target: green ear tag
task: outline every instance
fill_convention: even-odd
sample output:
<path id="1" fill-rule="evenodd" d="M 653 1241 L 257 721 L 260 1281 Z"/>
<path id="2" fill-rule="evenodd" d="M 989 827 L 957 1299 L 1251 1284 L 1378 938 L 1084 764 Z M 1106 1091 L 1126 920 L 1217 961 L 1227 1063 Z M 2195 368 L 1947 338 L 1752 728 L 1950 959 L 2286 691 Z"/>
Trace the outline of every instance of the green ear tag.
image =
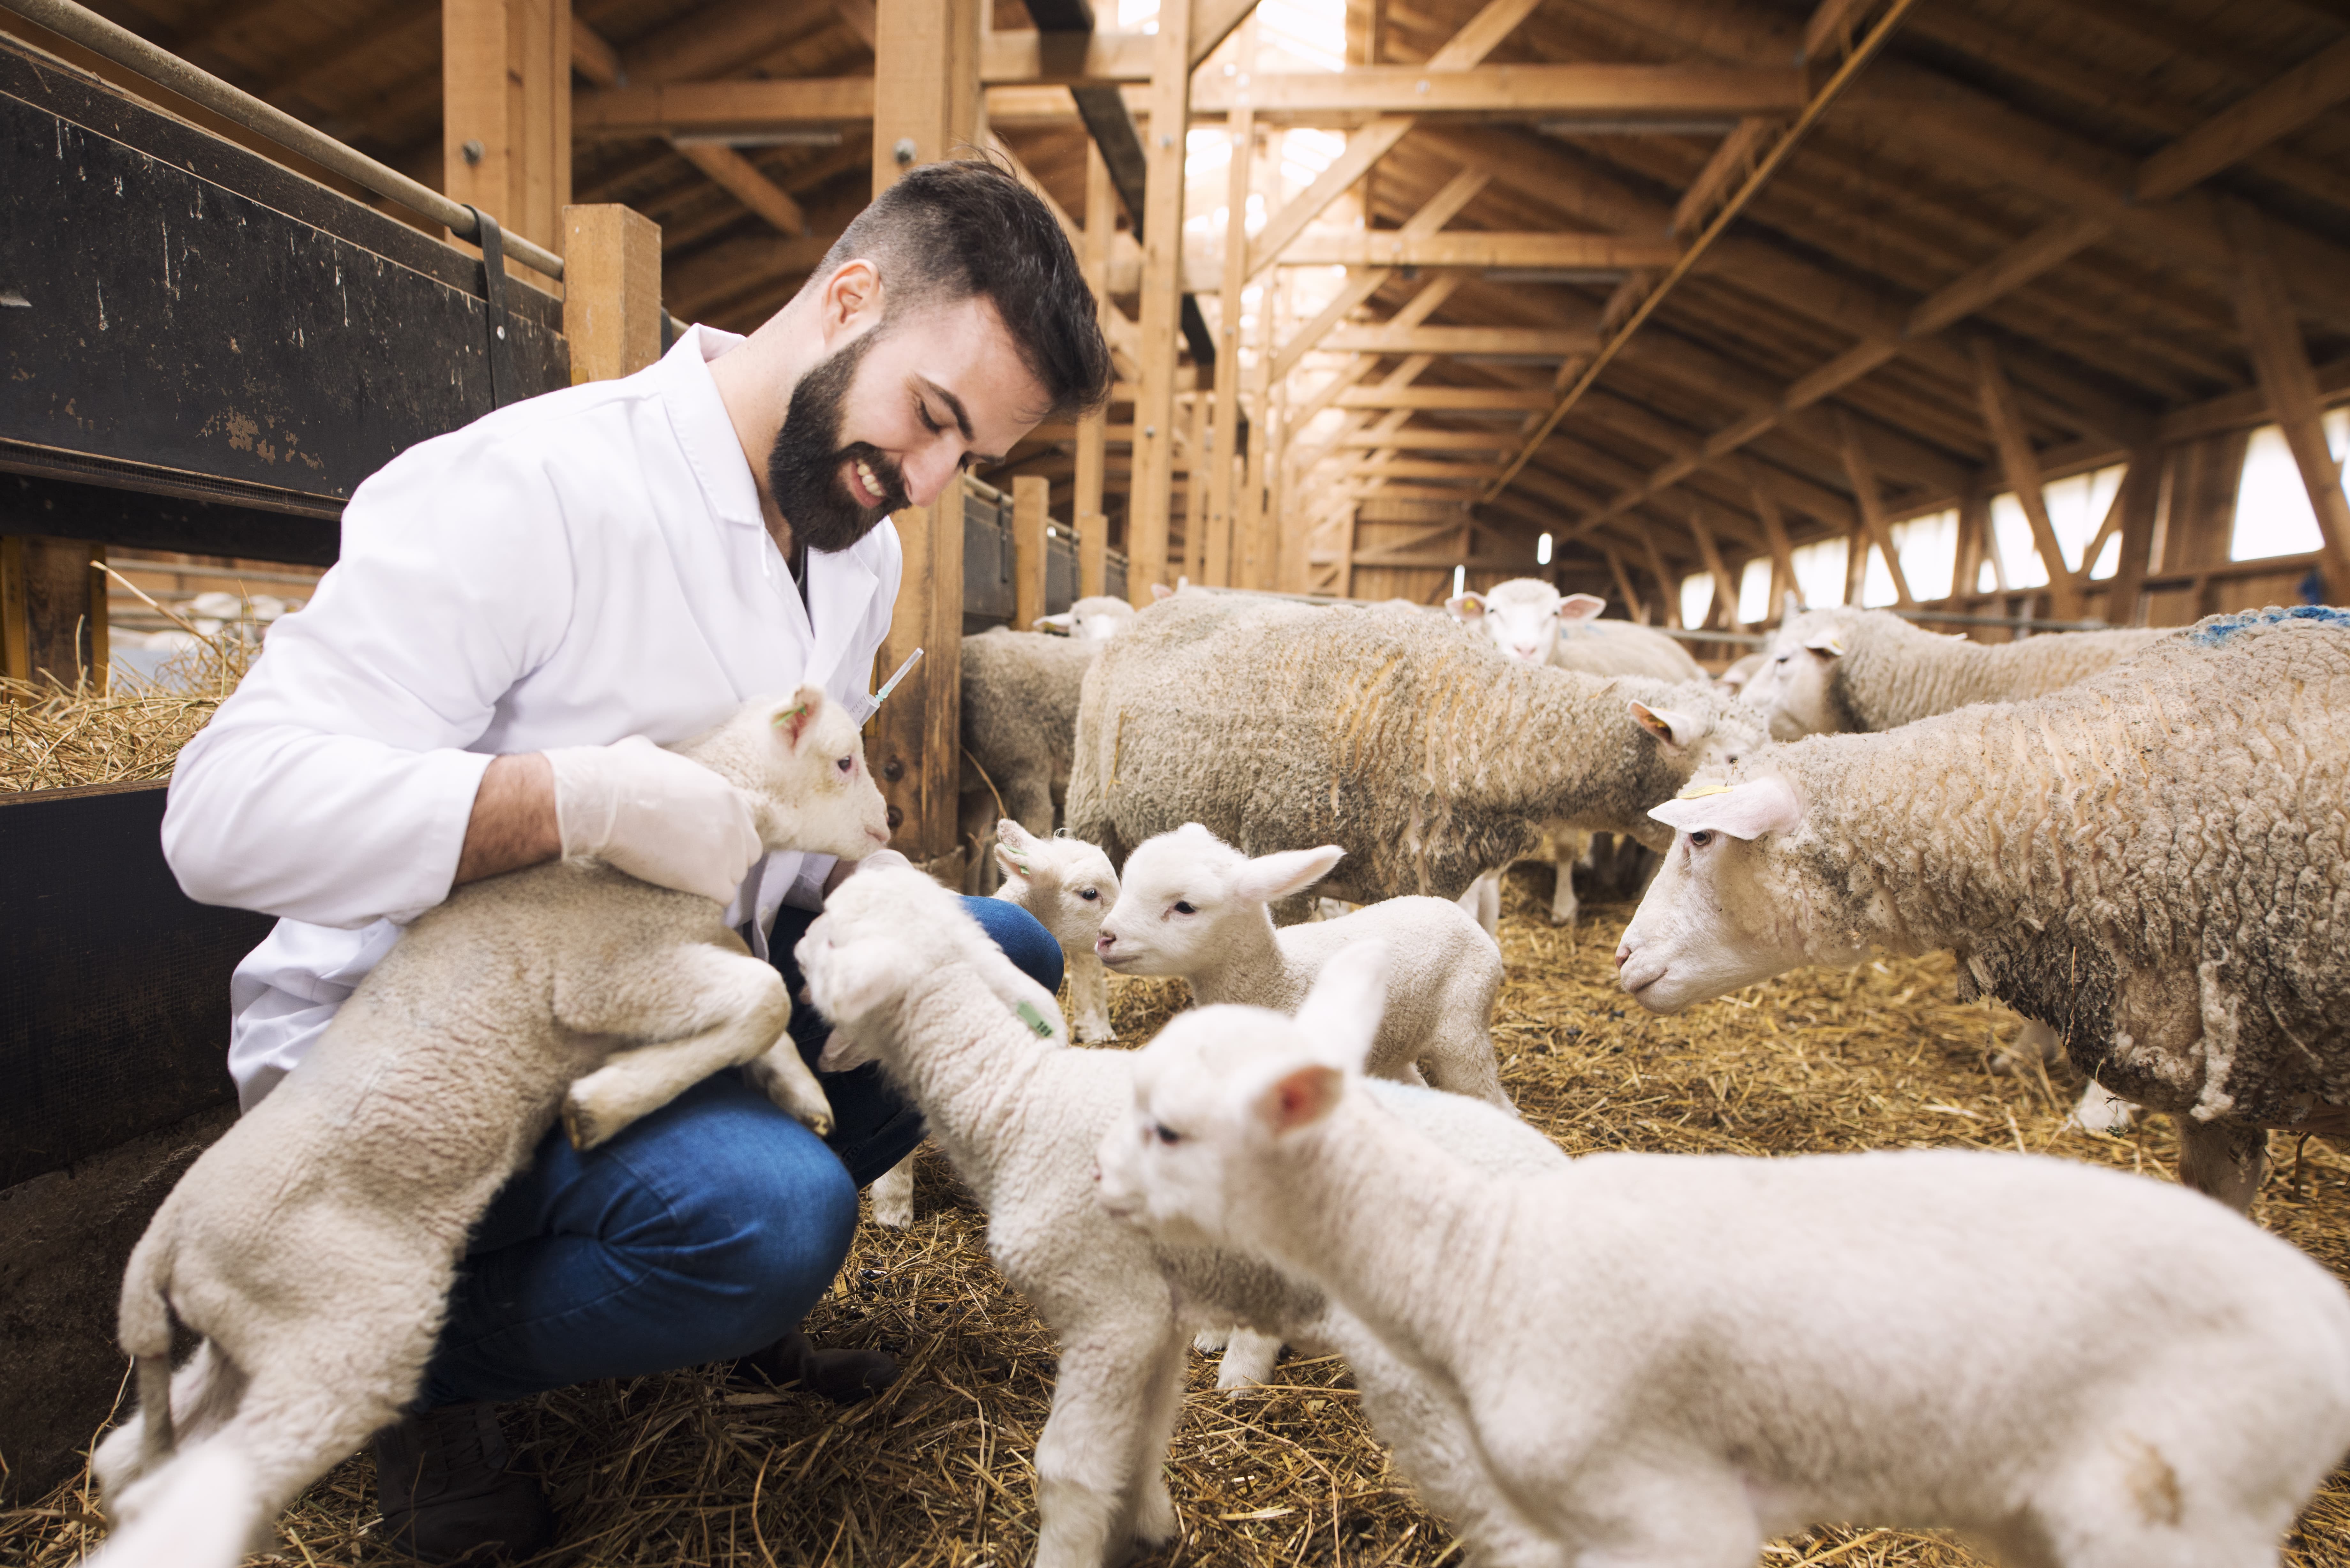
<path id="1" fill-rule="evenodd" d="M 1043 1038 L 1051 1038 L 1055 1032 L 1054 1027 L 1030 1002 L 1023 1001 L 1016 1004 L 1015 1013 L 1035 1033 Z"/>
<path id="2" fill-rule="evenodd" d="M 791 721 L 802 717 L 808 711 L 804 704 L 778 714 L 772 720 L 773 727 L 782 729 Z"/>

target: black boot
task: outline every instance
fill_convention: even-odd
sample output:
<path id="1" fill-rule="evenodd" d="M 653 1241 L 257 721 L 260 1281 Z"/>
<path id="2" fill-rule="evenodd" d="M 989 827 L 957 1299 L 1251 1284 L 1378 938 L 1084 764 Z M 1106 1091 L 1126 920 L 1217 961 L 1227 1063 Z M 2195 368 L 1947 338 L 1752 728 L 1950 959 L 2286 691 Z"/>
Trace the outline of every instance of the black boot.
<path id="1" fill-rule="evenodd" d="M 899 1373 L 896 1359 L 887 1352 L 847 1349 L 817 1350 L 801 1331 L 795 1328 L 772 1345 L 742 1359 L 736 1366 L 757 1371 L 778 1386 L 801 1386 L 837 1404 L 853 1404 L 889 1387 Z"/>
<path id="2" fill-rule="evenodd" d="M 409 1415 L 377 1435 L 373 1444 L 385 1537 L 390 1543 L 425 1563 L 500 1563 L 530 1557 L 553 1543 L 556 1521 L 536 1478 L 515 1465 L 490 1401 L 452 1405 Z"/>

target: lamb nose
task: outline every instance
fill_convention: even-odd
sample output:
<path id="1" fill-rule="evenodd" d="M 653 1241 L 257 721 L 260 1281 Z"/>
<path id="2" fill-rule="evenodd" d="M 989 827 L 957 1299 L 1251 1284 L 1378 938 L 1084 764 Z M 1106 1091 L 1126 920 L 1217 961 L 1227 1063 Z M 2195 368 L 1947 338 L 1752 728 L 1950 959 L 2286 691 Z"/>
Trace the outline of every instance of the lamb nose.
<path id="1" fill-rule="evenodd" d="M 1627 944 L 1619 944 L 1614 954 L 1614 963 L 1619 971 L 1628 960 L 1632 950 Z"/>

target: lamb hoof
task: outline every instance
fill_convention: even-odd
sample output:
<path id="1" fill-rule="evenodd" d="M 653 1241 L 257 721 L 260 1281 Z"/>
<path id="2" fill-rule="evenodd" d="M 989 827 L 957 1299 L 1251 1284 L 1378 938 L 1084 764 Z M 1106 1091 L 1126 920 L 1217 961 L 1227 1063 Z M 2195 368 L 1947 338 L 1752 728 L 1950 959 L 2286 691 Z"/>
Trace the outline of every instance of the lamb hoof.
<path id="1" fill-rule="evenodd" d="M 2084 1130 L 2096 1136 L 2117 1137 L 2126 1133 L 2134 1123 L 2137 1109 L 2136 1106 L 2114 1095 L 2101 1085 L 2092 1082 L 2085 1090 L 2069 1119 Z"/>
<path id="2" fill-rule="evenodd" d="M 1115 1031 L 1107 1019 L 1081 1017 L 1076 1026 L 1076 1036 L 1081 1044 L 1095 1044 L 1113 1043 L 1118 1038 Z"/>
<path id="3" fill-rule="evenodd" d="M 1192 1343 L 1195 1349 L 1205 1354 L 1218 1354 L 1225 1349 L 1232 1331 L 1228 1329 L 1201 1329 L 1196 1333 Z"/>
<path id="4" fill-rule="evenodd" d="M 597 1112 L 581 1103 L 576 1090 L 565 1096 L 560 1112 L 560 1119 L 568 1142 L 576 1151 L 588 1152 L 608 1140 L 615 1129 L 606 1127 Z"/>
<path id="5" fill-rule="evenodd" d="M 834 1128 L 834 1118 L 825 1092 L 798 1055 L 795 1044 L 787 1037 L 747 1065 L 750 1081 L 775 1104 L 821 1137 L 828 1137 Z"/>
<path id="6" fill-rule="evenodd" d="M 1178 1532 L 1178 1521 L 1171 1497 L 1162 1477 L 1155 1476 L 1146 1482 L 1135 1528 L 1136 1539 L 1147 1547 L 1158 1548 L 1173 1540 Z"/>

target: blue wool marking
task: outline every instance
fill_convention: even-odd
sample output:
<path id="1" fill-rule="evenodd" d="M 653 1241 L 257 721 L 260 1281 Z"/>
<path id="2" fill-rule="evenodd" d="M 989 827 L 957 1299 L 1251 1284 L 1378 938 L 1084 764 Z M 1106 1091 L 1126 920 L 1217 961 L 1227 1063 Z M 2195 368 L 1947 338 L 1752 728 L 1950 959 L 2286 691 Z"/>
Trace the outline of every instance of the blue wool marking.
<path id="1" fill-rule="evenodd" d="M 2306 621 L 2327 627 L 2350 628 L 2350 610 L 2324 606 L 2298 606 L 2288 608 L 2245 612 L 2207 619 L 2189 633 L 2189 639 L 2202 647 L 2219 647 L 2237 632 L 2250 628 L 2286 621 Z"/>

